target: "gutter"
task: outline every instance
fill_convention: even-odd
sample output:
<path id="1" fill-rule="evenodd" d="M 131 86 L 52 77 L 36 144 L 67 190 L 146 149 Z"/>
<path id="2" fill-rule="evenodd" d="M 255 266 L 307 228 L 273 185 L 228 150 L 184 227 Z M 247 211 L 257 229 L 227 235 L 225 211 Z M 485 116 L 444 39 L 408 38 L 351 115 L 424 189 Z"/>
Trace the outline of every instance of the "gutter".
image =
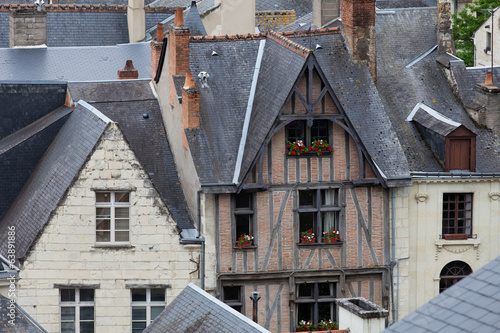
<path id="1" fill-rule="evenodd" d="M 483 173 L 475 172 L 464 171 L 454 172 L 428 172 L 414 171 L 410 172 L 411 176 L 417 178 L 421 177 L 452 178 L 483 178 L 500 177 L 500 172 L 487 172 Z"/>

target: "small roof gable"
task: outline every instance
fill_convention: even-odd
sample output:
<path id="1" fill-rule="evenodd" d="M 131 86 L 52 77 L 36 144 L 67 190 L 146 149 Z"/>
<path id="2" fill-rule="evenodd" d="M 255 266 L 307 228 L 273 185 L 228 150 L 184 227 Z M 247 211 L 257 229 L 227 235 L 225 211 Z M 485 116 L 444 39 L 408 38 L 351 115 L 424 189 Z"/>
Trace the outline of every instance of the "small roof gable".
<path id="1" fill-rule="evenodd" d="M 444 116 L 438 112 L 429 107 L 422 103 L 417 103 L 417 104 L 405 121 L 414 121 L 418 123 L 422 126 L 444 137 L 445 137 L 452 132 L 462 125 Z"/>
<path id="2" fill-rule="evenodd" d="M 438 295 L 426 304 L 386 329 L 383 333 L 400 332 L 481 332 L 498 332 L 500 328 L 500 283 L 500 257 L 497 258 Z"/>
<path id="3" fill-rule="evenodd" d="M 189 212 L 169 143 L 167 137 L 159 104 L 153 93 L 149 80 L 127 80 L 123 81 L 75 83 L 68 83 L 69 95 L 75 100 L 85 99 L 91 101 L 90 103 L 105 115 L 119 124 L 127 141 L 158 190 L 177 223 L 181 229 L 194 229 L 194 222 Z"/>
<path id="4" fill-rule="evenodd" d="M 47 331 L 30 316 L 16 303 L 14 303 L 15 307 L 15 316 L 14 325 L 9 324 L 13 317 L 9 316 L 10 312 L 11 314 L 9 306 L 12 304 L 10 299 L 0 294 L 0 332 L 5 333 L 16 333 L 20 332 L 27 333 L 47 333 Z"/>
<path id="5" fill-rule="evenodd" d="M 16 242 L 16 258 L 24 258 L 32 245 L 49 220 L 50 216 L 72 183 L 102 135 L 109 121 L 106 117 L 89 105 L 83 102 L 77 106 L 24 186 L 21 192 L 0 223 L 0 253 L 5 254 L 7 245 L 8 226 L 15 226 L 17 235 Z"/>
<path id="6" fill-rule="evenodd" d="M 193 36 L 206 36 L 207 34 L 205 27 L 202 22 L 196 3 L 196 1 L 192 1 L 191 6 L 189 10 L 189 12 L 185 20 L 184 21 L 184 25 L 188 27 L 190 31 L 190 35 Z"/>
<path id="7" fill-rule="evenodd" d="M 191 282 L 143 332 L 148 333 L 180 332 L 203 333 L 210 333 L 214 332 L 227 333 L 270 333 L 269 331 L 217 299 L 193 284 Z"/>

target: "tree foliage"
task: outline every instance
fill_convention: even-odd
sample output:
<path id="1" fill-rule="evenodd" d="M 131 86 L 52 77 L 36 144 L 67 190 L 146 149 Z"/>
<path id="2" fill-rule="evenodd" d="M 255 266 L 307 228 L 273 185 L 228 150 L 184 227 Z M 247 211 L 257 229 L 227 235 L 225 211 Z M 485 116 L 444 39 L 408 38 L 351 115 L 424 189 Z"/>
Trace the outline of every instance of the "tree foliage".
<path id="1" fill-rule="evenodd" d="M 474 65 L 474 47 L 473 36 L 476 31 L 490 16 L 489 10 L 496 8 L 500 5 L 500 0 L 476 0 L 471 4 L 467 4 L 463 10 L 457 13 L 453 14 L 453 30 L 456 50 L 456 56 L 464 60 L 465 66 L 470 66 Z M 495 14 L 500 15 L 499 10 Z"/>

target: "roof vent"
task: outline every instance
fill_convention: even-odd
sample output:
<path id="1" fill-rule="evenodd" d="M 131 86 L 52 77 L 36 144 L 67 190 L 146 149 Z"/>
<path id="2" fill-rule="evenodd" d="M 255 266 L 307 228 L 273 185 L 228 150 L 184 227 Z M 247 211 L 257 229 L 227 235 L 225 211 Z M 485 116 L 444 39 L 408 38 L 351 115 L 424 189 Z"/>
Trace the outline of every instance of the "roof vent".
<path id="1" fill-rule="evenodd" d="M 142 115 L 144 119 L 148 119 L 149 117 L 150 116 L 146 113 L 142 113 L 144 114 Z"/>
<path id="2" fill-rule="evenodd" d="M 208 81 L 209 74 L 207 72 L 203 71 L 199 73 L 198 76 L 200 78 L 201 84 L 201 88 L 209 88 Z"/>
<path id="3" fill-rule="evenodd" d="M 306 25 L 306 23 L 299 23 L 299 26 L 302 27 Z"/>
<path id="4" fill-rule="evenodd" d="M 324 49 L 323 48 L 320 44 L 316 44 L 316 45 L 315 49 L 318 50 Z"/>
<path id="5" fill-rule="evenodd" d="M 216 51 L 212 51 L 212 56 L 219 56 L 217 52 Z"/>

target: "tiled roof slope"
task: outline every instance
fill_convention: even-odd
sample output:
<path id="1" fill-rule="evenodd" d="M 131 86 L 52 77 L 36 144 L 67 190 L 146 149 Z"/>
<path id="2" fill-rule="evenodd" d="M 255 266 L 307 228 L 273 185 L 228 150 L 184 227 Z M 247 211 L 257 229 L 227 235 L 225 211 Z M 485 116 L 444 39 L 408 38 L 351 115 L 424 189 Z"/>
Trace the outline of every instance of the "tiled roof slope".
<path id="1" fill-rule="evenodd" d="M 123 131 L 126 138 L 137 157 L 159 191 L 173 215 L 180 229 L 190 229 L 194 228 L 193 220 L 189 214 L 186 202 L 165 130 L 161 114 L 161 110 L 157 100 L 153 94 L 148 80 L 134 80 L 132 81 L 96 82 L 67 84 L 71 97 L 75 100 L 83 99 L 91 102 L 91 104 L 108 117 L 119 124 Z"/>
<path id="2" fill-rule="evenodd" d="M 408 8 L 421 7 L 427 7 L 436 6 L 437 1 L 435 0 L 377 0 L 376 3 L 376 7 L 382 9 Z"/>
<path id="3" fill-rule="evenodd" d="M 132 60 L 135 68 L 139 71 L 139 78 L 151 78 L 151 51 L 149 43 L 134 43 L 113 46 L 91 47 L 70 47 L 7 49 L 0 49 L 0 58 L 2 62 L 0 69 L 0 80 L 7 81 L 11 80 L 36 81 L 50 80 L 59 81 L 86 81 L 109 80 L 117 79 L 117 71 L 123 68 L 127 60 Z"/>
<path id="4" fill-rule="evenodd" d="M 312 12 L 312 0 L 255 0 L 255 5 L 256 11 L 284 10 L 295 10 L 296 13 L 296 17 L 300 17 L 311 12 Z"/>
<path id="5" fill-rule="evenodd" d="M 200 14 L 196 5 L 196 3 L 195 2 L 193 7 L 192 5 L 189 10 L 188 14 L 184 21 L 184 25 L 188 27 L 190 31 L 190 35 L 193 36 L 206 36 L 207 34 L 206 30 L 204 26 L 200 17 Z"/>
<path id="6" fill-rule="evenodd" d="M 15 302 L 15 318 L 14 325 L 10 325 L 9 322 L 12 318 L 7 315 L 11 312 L 10 311 L 9 307 L 11 303 L 9 299 L 1 295 L 0 296 L 0 333 L 46 333 L 48 332 L 44 329 L 32 318 L 21 308 Z"/>
<path id="7" fill-rule="evenodd" d="M 434 172 L 444 171 L 442 166 L 437 160 L 419 131 L 416 124 L 405 120 L 417 103 L 421 102 L 454 121 L 460 123 L 470 130 L 478 134 L 476 144 L 476 172 L 493 172 L 499 170 L 500 160 L 500 144 L 491 131 L 477 127 L 464 110 L 462 105 L 455 97 L 448 82 L 442 72 L 437 61 L 438 56 L 436 50 L 414 64 L 406 68 L 419 54 L 423 54 L 436 45 L 435 28 L 437 21 L 436 8 L 422 8 L 420 9 L 395 10 L 393 14 L 377 15 L 376 24 L 377 59 L 377 87 L 402 145 L 411 171 Z"/>
<path id="8" fill-rule="evenodd" d="M 285 31 L 296 31 L 307 30 L 310 28 L 315 29 L 319 28 L 314 25 L 312 25 L 312 12 L 298 18 L 293 22 L 292 23 L 287 25 L 279 30 L 280 31 L 284 32 Z"/>
<path id="9" fill-rule="evenodd" d="M 7 238 L 7 231 L 9 226 L 15 226 L 16 234 L 21 236 L 16 238 L 16 258 L 24 258 L 32 245 L 48 221 L 50 216 L 57 206 L 102 135 L 108 123 L 93 112 L 79 104 L 69 118 L 38 165 L 16 200 L 0 223 L 0 253 L 6 254 Z"/>
<path id="10" fill-rule="evenodd" d="M 197 165 L 201 183 L 230 183 L 234 173 L 236 158 L 249 96 L 260 40 L 250 40 L 216 41 L 192 42 L 190 48 L 190 68 L 195 77 L 202 71 L 209 73 L 208 83 L 211 88 L 200 88 L 197 81 L 197 88 L 201 91 L 200 104 L 200 112 L 202 128 L 187 131 L 187 135 L 195 163 Z M 212 57 L 212 51 L 216 51 L 220 56 Z"/>
<path id="11" fill-rule="evenodd" d="M 458 93 L 464 104 L 467 105 L 473 101 L 474 95 L 474 86 L 478 83 L 482 84 L 485 82 L 486 72 L 490 70 L 491 66 L 483 67 L 465 67 L 464 61 L 457 59 L 450 59 L 450 67 L 457 82 Z M 500 66 L 493 66 L 493 85 L 500 86 Z"/>
<path id="12" fill-rule="evenodd" d="M 270 332 L 235 310 L 207 293 L 195 285 L 190 283 L 165 309 L 143 332 L 148 333 L 182 332 L 199 333 L 211 333 L 215 332 L 222 333 L 270 333 Z"/>
<path id="13" fill-rule="evenodd" d="M 343 38 L 341 34 L 323 35 L 290 38 L 296 42 L 307 47 L 319 44 L 324 48 L 313 52 L 316 58 L 354 129 L 357 133 L 367 151 L 386 177 L 391 178 L 409 177 L 408 166 L 401 145 L 388 116 L 387 112 L 367 67 L 351 59 Z"/>
<path id="14" fill-rule="evenodd" d="M 398 322 L 383 331 L 385 333 L 409 332 L 416 333 L 447 333 L 472 332 L 491 333 L 500 331 L 500 257 L 497 258 L 449 288 Z"/>
<path id="15" fill-rule="evenodd" d="M 0 141 L 0 182 L 3 186 L 0 192 L 0 221 L 19 193 L 38 163 L 65 122 L 71 109 L 65 107 L 61 107 L 22 129 L 14 133 Z"/>

